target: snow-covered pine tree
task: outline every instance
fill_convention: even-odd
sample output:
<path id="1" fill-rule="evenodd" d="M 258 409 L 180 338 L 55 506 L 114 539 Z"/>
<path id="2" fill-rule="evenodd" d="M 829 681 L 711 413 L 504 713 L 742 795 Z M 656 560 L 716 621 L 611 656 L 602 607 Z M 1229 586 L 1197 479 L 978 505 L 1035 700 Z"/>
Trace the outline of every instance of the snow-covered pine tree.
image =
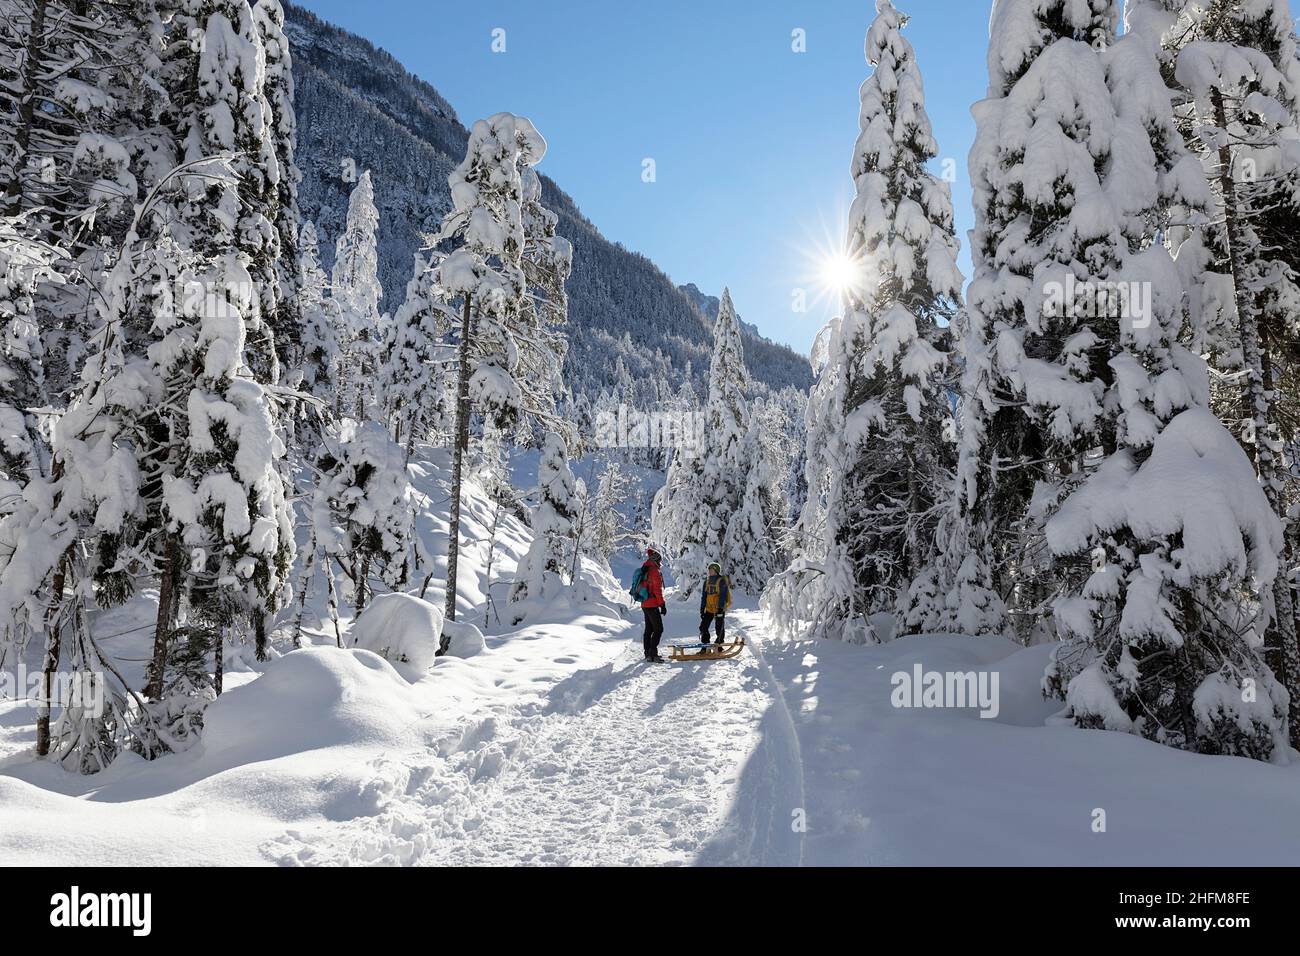
<path id="1" fill-rule="evenodd" d="M 359 420 L 366 420 L 375 401 L 373 385 L 378 368 L 381 337 L 379 302 L 383 293 L 378 277 L 377 234 L 379 221 L 370 171 L 366 170 L 359 178 L 350 196 L 344 230 L 337 240 L 330 292 L 340 316 L 340 344 L 345 357 L 342 376 L 336 391 L 336 414 L 351 414 Z"/>
<path id="2" fill-rule="evenodd" d="M 264 54 L 263 88 L 269 111 L 268 133 L 275 161 L 274 171 L 267 169 L 266 197 L 267 217 L 275 232 L 276 240 L 270 250 L 277 284 L 273 296 L 264 296 L 263 307 L 273 334 L 280 365 L 294 371 L 294 380 L 298 379 L 303 339 L 303 315 L 299 285 L 298 248 L 301 219 L 297 199 L 301 173 L 296 165 L 297 129 L 290 44 L 284 30 L 285 16 L 280 0 L 254 0 L 252 7 L 253 20 Z"/>
<path id="3" fill-rule="evenodd" d="M 454 412 L 450 382 L 455 355 L 448 340 L 456 318 L 436 284 L 437 274 L 431 263 L 422 255 L 417 253 L 412 277 L 407 286 L 405 299 L 389 323 L 385 359 L 380 378 L 384 409 L 393 440 L 404 446 L 408 457 L 415 442 L 427 439 L 431 429 L 448 432 Z"/>
<path id="4" fill-rule="evenodd" d="M 23 234 L 23 217 L 4 216 L 0 221 L 0 479 L 4 485 L 3 501 L 11 501 L 27 482 L 46 467 L 44 444 L 37 417 L 31 410 L 42 404 L 44 380 L 43 350 L 34 301 L 41 285 L 67 281 L 57 266 L 63 257 L 61 251 Z M 0 512 L 8 509 L 0 503 Z"/>
<path id="5" fill-rule="evenodd" d="M 545 600 L 558 594 L 570 566 L 568 556 L 573 530 L 573 499 L 576 489 L 576 482 L 568 463 L 568 451 L 564 440 L 557 432 L 548 432 L 544 438 L 538 462 L 537 476 L 539 501 L 531 516 L 531 525 L 534 537 L 528 551 L 519 563 L 509 595 L 511 605 L 519 605 L 524 602 Z M 523 608 L 516 607 L 512 614 L 513 624 L 519 624 L 527 613 Z"/>
<path id="6" fill-rule="evenodd" d="M 1206 202 L 1178 210 L 1185 226 L 1176 230 L 1181 271 L 1193 305 L 1190 341 L 1209 358 L 1215 373 L 1215 408 L 1241 440 L 1275 513 L 1285 518 L 1300 495 L 1300 486 L 1289 475 L 1283 447 L 1294 440 L 1294 385 L 1300 366 L 1295 316 L 1300 303 L 1300 250 L 1294 240 L 1295 223 L 1300 220 L 1300 68 L 1292 18 L 1285 2 L 1228 0 L 1207 4 L 1176 0 L 1145 0 L 1135 6 L 1132 26 L 1160 45 L 1166 79 L 1174 94 L 1175 116 L 1189 151 L 1199 157 L 1209 191 Z M 1296 632 L 1296 595 L 1289 585 L 1300 555 L 1288 546 L 1282 573 L 1273 581 L 1273 619 L 1266 636 L 1268 663 L 1290 694 L 1289 725 L 1292 745 L 1300 745 L 1300 652 Z M 1291 528 L 1286 541 L 1297 540 Z"/>
<path id="7" fill-rule="evenodd" d="M 844 340 L 844 318 L 836 316 L 819 332 L 809 357 L 816 377 L 805 411 L 805 442 L 804 473 L 807 495 L 790 533 L 791 559 L 789 566 L 774 577 L 763 593 L 761 605 L 778 630 L 785 634 L 865 640 L 865 630 L 844 632 L 845 622 L 858 621 L 861 616 L 854 610 L 851 581 L 839 542 L 826 532 L 831 501 L 838 500 L 847 457 L 844 404 L 847 388 L 848 355 L 851 343 Z"/>
<path id="8" fill-rule="evenodd" d="M 718 561 L 734 576 L 745 578 L 748 555 L 725 551 L 727 528 L 743 500 L 751 464 L 746 455 L 752 450 L 747 443 L 750 381 L 745 365 L 739 325 L 728 289 L 724 289 L 714 330 L 714 349 L 710 366 L 708 400 L 704 410 L 702 449 L 685 444 L 675 449 L 664 486 L 656 495 L 652 511 L 652 531 L 678 582 L 680 599 L 686 600 L 703 581 L 709 561 Z M 740 545 L 739 534 L 732 543 Z"/>
<path id="9" fill-rule="evenodd" d="M 1285 720 L 1278 689 L 1257 654 L 1261 615 L 1251 585 L 1273 580 L 1280 529 L 1232 438 L 1208 411 L 1209 389 L 1204 363 L 1175 340 L 1185 321 L 1184 289 L 1162 232 L 1169 207 L 1192 205 L 1198 192 L 1185 155 L 1151 40 L 1142 33 L 1113 36 L 1116 11 L 1105 4 L 1052 6 L 1048 21 L 1038 0 L 1004 0 L 995 12 L 990 59 L 993 95 L 975 108 L 979 129 L 971 163 L 977 199 L 976 278 L 970 290 L 974 374 L 986 376 L 967 397 L 984 444 L 973 483 L 977 508 L 983 499 L 981 540 L 987 543 L 989 526 L 1024 539 L 1000 554 L 997 568 L 1030 634 L 1048 605 L 1060 644 L 1043 683 L 1079 725 L 1124 730 L 1187 749 L 1268 757 L 1280 742 Z M 1019 503 L 1019 521 L 998 524 L 989 508 Z"/>
<path id="10" fill-rule="evenodd" d="M 320 263 L 319 236 L 315 224 L 309 221 L 302 224 L 298 240 L 298 277 L 296 283 L 302 320 L 301 368 L 301 388 L 318 400 L 331 406 L 342 375 L 338 304 L 328 294 L 328 279 Z"/>
<path id="11" fill-rule="evenodd" d="M 877 0 L 878 16 L 866 35 L 866 56 L 875 69 L 861 88 L 860 132 L 851 166 L 857 193 L 850 215 L 847 250 L 860 276 L 846 291 L 845 342 L 848 346 L 845 395 L 846 457 L 838 498 L 830 502 L 826 528 L 845 548 L 853 579 L 854 603 L 866 615 L 897 612 L 906 620 L 911 612 L 911 586 L 932 564 L 939 511 L 950 490 L 950 444 L 943 439 L 950 417 L 946 393 L 946 327 L 959 307 L 963 278 L 956 265 L 957 247 L 949 186 L 925 168 L 939 154 L 925 107 L 923 84 L 913 49 L 901 33 L 908 19 L 887 0 Z"/>
<path id="12" fill-rule="evenodd" d="M 969 160 L 977 216 L 971 244 L 976 273 L 969 289 L 963 341 L 968 372 L 963 382 L 961 490 L 968 555 L 992 555 L 991 575 L 979 569 L 964 579 L 982 588 L 987 580 L 1008 602 L 1017 631 L 1027 640 L 1046 618 L 1064 569 L 1054 567 L 1043 537 L 1044 512 L 1063 497 L 1088 451 L 1103 440 L 1102 397 L 1118 332 L 1113 321 L 1101 324 L 1066 310 L 1044 310 L 1047 283 L 1093 283 L 1113 278 L 1127 247 L 1100 179 L 1124 154 L 1111 146 L 1116 120 L 1102 56 L 1115 39 L 1119 15 L 1116 0 L 1001 0 L 994 10 L 990 33 L 988 97 L 974 106 L 978 134 Z M 950 595 L 949 606 L 997 609 L 991 596 Z"/>
<path id="13" fill-rule="evenodd" d="M 7 94 L 0 100 L 0 200 L 5 216 L 33 213 L 26 221 L 32 234 L 65 248 L 74 256 L 92 223 L 82 218 L 99 200 L 133 199 L 135 183 L 130 178 L 126 150 L 108 130 L 131 65 L 132 29 L 139 26 L 138 11 L 123 11 L 103 0 L 7 0 L 0 21 L 0 79 Z M 101 176 L 83 180 L 92 170 L 92 152 L 105 162 Z"/>
<path id="14" fill-rule="evenodd" d="M 720 552 L 728 560 L 723 569 L 738 590 L 753 594 L 759 594 L 779 568 L 777 542 L 783 530 L 773 490 L 772 465 L 767 454 L 763 439 L 765 429 L 771 424 L 756 411 L 751 418 L 741 451 L 742 458 L 748 463 L 744 476 L 744 486 L 736 509 L 728 519 Z"/>
<path id="15" fill-rule="evenodd" d="M 472 415 L 476 410 L 503 427 L 539 420 L 567 433 L 567 426 L 554 418 L 553 373 L 559 368 L 556 350 L 562 342 L 553 327 L 564 320 L 563 284 L 569 269 L 568 243 L 554 237 L 554 220 L 540 204 L 540 186 L 529 169 L 543 158 L 547 144 L 528 119 L 508 113 L 499 113 L 473 124 L 465 157 L 449 178 L 454 209 L 444 218 L 436 243 L 460 241 L 456 250 L 439 257 L 435 267 L 437 286 L 459 313 L 458 358 L 446 617 L 455 620 L 462 478 Z M 524 383 L 520 378 L 532 376 L 540 381 Z"/>
<path id="16" fill-rule="evenodd" d="M 383 426 L 374 422 L 359 423 L 345 417 L 326 437 L 317 467 L 321 476 L 312 503 L 312 538 L 327 561 L 332 560 L 350 583 L 353 604 L 359 613 L 369 603 L 372 576 L 377 572 L 385 584 L 394 590 L 407 584 L 411 578 L 414 541 L 414 510 L 411 503 L 405 456 L 400 446 L 390 440 Z"/>
<path id="17" fill-rule="evenodd" d="M 524 300 L 518 329 L 512 331 L 511 350 L 517 354 L 517 364 L 511 373 L 522 389 L 519 410 L 507 419 L 528 417 L 560 433 L 570 445 L 576 437 L 570 424 L 555 414 L 557 397 L 565 392 L 562 373 L 567 347 L 568 298 L 565 285 L 572 269 L 572 247 L 568 240 L 556 235 L 557 215 L 542 203 L 542 179 L 530 163 L 520 169 L 523 198 L 524 245 L 522 263 L 528 294 Z"/>

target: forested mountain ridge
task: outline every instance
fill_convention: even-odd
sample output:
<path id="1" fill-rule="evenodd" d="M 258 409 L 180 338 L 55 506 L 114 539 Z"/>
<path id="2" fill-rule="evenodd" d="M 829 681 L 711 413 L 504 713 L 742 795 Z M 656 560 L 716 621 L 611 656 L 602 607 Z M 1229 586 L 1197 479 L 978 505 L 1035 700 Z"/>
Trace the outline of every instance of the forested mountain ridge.
<path id="1" fill-rule="evenodd" d="M 447 177 L 464 152 L 467 132 L 446 100 L 431 85 L 408 72 L 392 55 L 296 6 L 286 5 L 286 32 L 292 45 L 302 182 L 299 199 L 304 218 L 314 220 L 323 233 L 322 251 L 328 266 L 335 236 L 341 232 L 355 173 L 375 169 L 375 200 L 380 214 L 379 273 L 385 297 L 382 307 L 391 312 L 401 301 L 422 233 L 432 232 L 449 207 Z M 574 267 L 569 282 L 569 350 L 564 379 L 574 393 L 592 396 L 615 383 L 615 352 L 635 379 L 660 382 L 671 393 L 690 363 L 697 384 L 702 385 L 712 346 L 712 317 L 706 313 L 706 297 L 680 289 L 648 258 L 606 239 L 555 183 L 543 175 L 544 202 L 559 215 L 558 232 L 574 245 Z M 773 388 L 809 388 L 812 373 L 806 358 L 745 328 L 746 358 L 755 380 Z"/>

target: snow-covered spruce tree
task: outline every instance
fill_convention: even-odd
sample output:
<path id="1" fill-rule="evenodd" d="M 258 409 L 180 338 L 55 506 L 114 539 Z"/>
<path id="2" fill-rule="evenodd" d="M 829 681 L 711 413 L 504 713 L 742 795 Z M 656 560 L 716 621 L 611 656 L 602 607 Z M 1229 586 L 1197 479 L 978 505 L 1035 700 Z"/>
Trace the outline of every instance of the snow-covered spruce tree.
<path id="1" fill-rule="evenodd" d="M 945 439 L 951 417 L 947 400 L 946 326 L 958 312 L 961 284 L 949 187 L 925 169 L 938 152 L 925 107 L 923 85 L 913 49 L 901 33 L 908 19 L 887 0 L 877 0 L 877 16 L 866 35 L 866 59 L 876 68 L 861 87 L 859 129 L 851 170 L 856 188 L 846 247 L 859 275 L 845 295 L 846 314 L 822 330 L 813 364 L 821 369 L 807 408 L 805 469 L 808 499 L 793 530 L 793 565 L 774 585 L 764 604 L 787 629 L 806 622 L 814 635 L 862 642 L 873 638 L 872 615 L 896 613 L 904 631 L 937 629 L 942 618 L 935 563 L 937 525 L 950 495 L 951 446 Z"/>
<path id="2" fill-rule="evenodd" d="M 783 634 L 863 640 L 866 633 L 843 634 L 844 622 L 859 619 L 846 599 L 852 592 L 843 553 L 835 536 L 826 533 L 830 503 L 839 498 L 846 457 L 845 403 L 849 344 L 843 340 L 843 317 L 835 317 L 819 332 L 809 357 L 816 376 L 805 411 L 804 479 L 807 487 L 806 498 L 790 531 L 791 564 L 774 577 L 763 593 L 762 606 L 769 619 Z"/>
<path id="3" fill-rule="evenodd" d="M 1273 578 L 1280 529 L 1233 439 L 1207 410 L 1209 392 L 1204 363 L 1175 341 L 1185 320 L 1183 287 L 1160 230 L 1169 207 L 1190 204 L 1188 168 L 1152 43 L 1142 34 L 1099 36 L 1082 6 L 1053 8 L 1052 24 L 1084 31 L 1077 37 L 1021 28 L 1043 14 L 1042 4 L 1005 2 L 995 12 L 990 65 L 994 96 L 975 107 L 979 130 L 971 164 L 977 197 L 976 278 L 970 290 L 972 334 L 987 335 L 972 353 L 987 360 L 973 412 L 993 412 L 978 424 L 984 447 L 974 482 L 976 503 L 1020 506 L 1020 521 L 998 526 L 987 509 L 980 518 L 1001 534 L 1024 536 L 1014 549 L 1003 549 L 998 566 L 1017 610 L 1034 620 L 1049 605 L 1059 638 L 1044 684 L 1080 726 L 1131 731 L 1171 745 L 1208 752 L 1268 756 L 1278 744 L 1286 719 L 1277 687 L 1257 654 L 1262 617 L 1250 589 Z M 1113 13 L 1094 3 L 1090 14 L 1113 24 Z M 1016 468 L 1009 498 L 1001 474 Z"/>
<path id="4" fill-rule="evenodd" d="M 113 137 L 111 127 L 119 101 L 124 95 L 141 11 L 124 11 L 103 0 L 8 0 L 0 17 L 0 79 L 7 94 L 0 103 L 0 207 L 7 216 L 32 212 L 27 222 L 33 234 L 72 251 L 94 226 L 80 217 L 92 209 L 100 192 L 133 191 L 125 148 Z M 110 175 L 89 179 L 91 152 L 97 152 L 114 167 Z"/>
<path id="5" fill-rule="evenodd" d="M 281 310 L 281 274 L 295 268 L 292 248 L 281 262 L 281 236 L 277 223 L 296 216 L 296 209 L 280 210 L 280 180 L 293 174 L 280 166 L 280 149 L 284 135 L 268 95 L 267 58 L 258 24 L 248 0 L 191 0 L 173 19 L 173 25 L 186 25 L 188 45 L 196 48 L 186 67 L 192 71 L 174 78 L 178 84 L 171 101 L 181 109 L 180 122 L 186 159 L 225 155 L 236 180 L 236 188 L 220 190 L 226 205 L 218 212 L 231 220 L 225 231 L 247 261 L 246 268 L 259 308 L 244 317 L 249 348 L 245 357 L 249 370 L 264 384 L 277 384 L 282 369 L 273 327 Z M 192 207 L 216 197 L 194 176 L 186 178 Z M 208 212 L 190 208 L 184 214 L 192 223 L 202 219 Z M 293 104 L 282 97 L 279 106 L 291 110 Z M 295 311 L 292 303 L 283 304 L 286 315 Z M 297 329 L 286 329 L 286 336 L 294 337 Z"/>
<path id="6" fill-rule="evenodd" d="M 446 617 L 455 620 L 456 608 L 461 489 L 472 414 L 476 410 L 502 428 L 534 420 L 566 432 L 568 427 L 554 417 L 554 373 L 558 372 L 563 340 L 553 328 L 566 319 L 562 287 L 569 270 L 569 244 L 553 236 L 554 220 L 540 205 L 540 186 L 529 169 L 543 158 L 546 144 L 529 120 L 504 112 L 476 122 L 471 130 L 465 158 L 449 178 L 454 209 L 445 217 L 436 243 L 459 242 L 457 249 L 436 259 L 436 285 L 459 313 L 456 401 Z"/>
<path id="7" fill-rule="evenodd" d="M 937 619 L 914 618 L 909 625 L 972 635 L 1001 634 L 1006 626 L 1005 604 L 994 583 L 994 542 L 991 523 L 987 522 L 978 493 L 989 422 L 997 407 L 991 392 L 991 344 L 983 314 L 963 308 L 953 323 L 953 349 L 961 364 L 956 413 L 957 462 L 953 495 L 936 528 L 937 559 L 934 564 L 936 599 Z"/>
<path id="8" fill-rule="evenodd" d="M 773 489 L 772 466 L 763 443 L 763 431 L 770 423 L 756 413 L 751 418 L 741 451 L 742 457 L 748 464 L 744 476 L 744 486 L 736 509 L 728 519 L 720 553 L 728 558 L 726 568 L 732 584 L 741 591 L 758 595 L 778 570 L 777 541 L 783 529 Z"/>
<path id="9" fill-rule="evenodd" d="M 576 488 L 575 478 L 568 464 L 568 451 L 564 439 L 556 432 L 548 432 L 544 439 L 539 459 L 537 476 L 539 501 L 531 516 L 531 525 L 534 537 L 528 551 L 519 563 L 509 596 L 511 605 L 519 605 L 527 601 L 540 601 L 556 596 L 565 584 L 564 577 L 569 571 L 568 549 L 572 546 L 573 520 L 573 499 Z M 516 607 L 512 613 L 513 624 L 519 624 L 527 613 L 522 607 Z"/>
<path id="10" fill-rule="evenodd" d="M 266 170 L 265 201 L 268 208 L 267 217 L 275 232 L 275 243 L 267 245 L 276 282 L 273 296 L 264 296 L 263 309 L 273 334 L 280 365 L 293 371 L 294 383 L 299 379 L 304 322 L 299 288 L 298 249 L 301 220 L 297 199 L 301 173 L 296 165 L 297 129 L 290 44 L 284 30 L 285 16 L 280 0 L 254 0 L 252 7 L 253 20 L 264 56 L 263 88 L 269 111 L 268 135 L 275 164 Z"/>
<path id="11" fill-rule="evenodd" d="M 728 288 L 724 289 L 714 330 L 714 348 L 710 367 L 708 398 L 703 420 L 703 447 L 698 448 L 688 441 L 675 450 L 665 485 L 655 497 L 652 520 L 653 538 L 660 544 L 678 582 L 680 599 L 686 600 L 703 581 L 709 561 L 719 561 L 730 575 L 745 579 L 748 554 L 729 552 L 725 548 L 728 525 L 743 501 L 751 463 L 747 456 L 753 447 L 747 444 L 750 379 L 745 365 L 740 329 Z M 766 569 L 758 568 L 755 579 Z M 732 543 L 740 544 L 739 534 Z"/>
<path id="12" fill-rule="evenodd" d="M 703 449 L 684 443 L 673 449 L 664 485 L 653 497 L 651 512 L 651 536 L 668 558 L 675 575 L 684 569 L 706 567 L 710 560 L 716 560 L 708 548 L 709 519 L 706 510 L 706 466 Z"/>
<path id="13" fill-rule="evenodd" d="M 360 177 L 350 196 L 344 232 L 337 239 L 330 293 L 339 311 L 341 347 L 344 355 L 343 374 L 336 391 L 336 414 L 351 414 L 359 420 L 366 420 L 375 401 L 373 384 L 378 367 L 381 338 L 379 303 L 383 293 L 379 282 L 377 244 L 378 217 L 370 171 L 366 170 Z"/>
<path id="14" fill-rule="evenodd" d="M 450 380 L 455 354 L 447 340 L 456 318 L 436 284 L 436 271 L 423 255 L 416 253 L 413 275 L 407 286 L 405 299 L 389 324 L 385 360 L 380 376 L 384 409 L 393 440 L 404 446 L 408 456 L 416 441 L 425 440 L 432 429 L 447 430 L 454 411 Z"/>
<path id="15" fill-rule="evenodd" d="M 632 538 L 621 512 L 634 491 L 634 478 L 617 460 L 607 459 L 595 492 L 589 499 L 589 508 L 584 533 L 579 542 L 581 551 L 608 568 L 610 557 Z"/>
<path id="16" fill-rule="evenodd" d="M 1300 367 L 1300 341 L 1295 320 L 1300 301 L 1300 252 L 1293 234 L 1300 217 L 1300 69 L 1293 23 L 1285 2 L 1228 0 L 1207 4 L 1175 0 L 1146 0 L 1136 6 L 1132 27 L 1160 41 L 1166 79 L 1174 94 L 1175 114 L 1189 151 L 1199 157 L 1210 194 L 1201 221 L 1183 209 L 1179 262 L 1193 305 L 1190 341 L 1209 358 L 1215 373 L 1214 408 L 1236 433 L 1254 465 L 1273 511 L 1284 518 L 1300 497 L 1300 484 L 1289 476 L 1284 447 L 1296 440 L 1294 386 Z M 1289 720 L 1291 743 L 1300 745 L 1300 648 L 1297 641 L 1295 572 L 1300 555 L 1289 546 L 1272 591 L 1273 618 L 1266 635 L 1266 659 L 1290 694 Z M 1288 528 L 1287 542 L 1297 540 Z"/>
<path id="17" fill-rule="evenodd" d="M 825 532 L 834 536 L 848 562 L 851 592 L 839 601 L 861 615 L 898 612 L 906 619 L 911 611 L 911 586 L 932 564 L 939 511 L 950 490 L 950 444 L 943 439 L 950 414 L 946 396 L 945 327 L 957 311 L 963 279 L 956 265 L 957 248 L 949 186 L 926 170 L 926 163 L 939 155 L 925 107 L 923 85 L 913 49 L 900 32 L 908 20 L 886 0 L 877 0 L 878 15 L 867 34 L 866 55 L 875 70 L 861 88 L 860 131 L 852 166 L 857 195 L 850 213 L 848 248 L 861 276 L 847 291 L 841 358 L 847 361 L 845 398 L 846 458 L 837 497 L 829 502 Z"/>
<path id="18" fill-rule="evenodd" d="M 187 411 L 170 425 L 175 466 L 163 481 L 165 535 L 158 634 L 150 684 L 157 691 L 163 668 L 160 645 L 177 615 L 182 590 L 190 618 L 201 618 L 217 638 L 242 615 L 249 620 L 260 659 L 270 650 L 266 624 L 279 602 L 284 575 L 292 556 L 291 518 L 277 461 L 286 452 L 277 434 L 277 408 L 262 385 L 279 377 L 276 347 L 264 307 L 278 289 L 274 258 L 280 252 L 271 217 L 274 201 L 268 169 L 277 167 L 271 134 L 274 123 L 264 86 L 264 52 L 246 0 L 192 0 L 170 25 L 186 39 L 168 45 L 187 47 L 165 65 L 175 124 L 185 163 L 198 164 L 181 177 L 183 196 L 168 232 L 197 256 L 174 327 L 162 329 L 159 351 L 165 408 Z M 227 156 L 228 175 L 211 175 L 208 158 Z"/>
<path id="19" fill-rule="evenodd" d="M 298 237 L 298 275 L 296 283 L 299 298 L 298 307 L 302 317 L 301 344 L 301 388 L 321 402 L 332 406 L 342 374 L 342 357 L 339 336 L 339 308 L 328 292 L 328 279 L 320 263 L 319 236 L 315 224 L 309 221 L 303 224 Z"/>
<path id="20" fill-rule="evenodd" d="M 1047 284 L 1094 283 L 1115 278 L 1128 247 L 1102 180 L 1128 154 L 1113 147 L 1117 119 L 1102 60 L 1119 24 L 1116 0 L 1001 0 L 994 10 L 990 33 L 988 97 L 973 107 L 978 132 L 969 162 L 977 217 L 971 243 L 976 274 L 969 288 L 963 340 L 968 368 L 963 382 L 961 496 L 968 554 L 991 556 L 990 574 L 978 569 L 963 580 L 982 588 L 987 580 L 1006 602 L 1019 633 L 1028 640 L 1045 620 L 1065 571 L 1046 552 L 1042 526 L 1046 511 L 1061 499 L 1089 451 L 1106 440 L 1102 398 L 1111 375 L 1106 362 L 1115 354 L 1118 330 L 1113 319 L 1098 322 L 1069 310 L 1044 310 Z M 948 605 L 997 609 L 990 597 L 956 594 Z"/>
<path id="21" fill-rule="evenodd" d="M 43 350 L 34 303 L 40 285 L 66 281 L 57 264 L 63 258 L 60 250 L 22 234 L 23 218 L 6 216 L 0 219 L 0 478 L 4 485 L 0 506 L 1 513 L 32 476 L 45 468 L 43 443 L 37 418 L 32 410 L 42 404 L 44 379 Z"/>
<path id="22" fill-rule="evenodd" d="M 326 436 L 317 466 L 321 476 L 312 503 L 312 537 L 327 561 L 332 560 L 350 583 L 354 607 L 360 612 L 369 602 L 372 575 L 377 572 L 387 586 L 395 590 L 411 580 L 414 518 L 403 450 L 390 440 L 383 426 L 373 422 L 358 423 L 346 417 Z"/>
<path id="23" fill-rule="evenodd" d="M 126 7 L 103 0 L 11 0 L 0 17 L 0 80 L 6 95 L 0 98 L 0 213 L 18 218 L 12 224 L 16 233 L 58 249 L 58 269 L 75 281 L 38 285 L 31 297 L 45 359 L 40 405 L 62 406 L 78 374 L 97 277 L 116 248 L 131 214 L 152 147 L 152 119 L 146 107 L 159 96 L 145 84 L 153 3 L 143 2 Z"/>

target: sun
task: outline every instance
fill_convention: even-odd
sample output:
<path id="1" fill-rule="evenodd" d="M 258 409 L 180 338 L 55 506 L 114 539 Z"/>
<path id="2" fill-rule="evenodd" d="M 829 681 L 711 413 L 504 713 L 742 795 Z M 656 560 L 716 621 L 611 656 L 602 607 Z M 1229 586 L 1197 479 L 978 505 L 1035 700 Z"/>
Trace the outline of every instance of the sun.
<path id="1" fill-rule="evenodd" d="M 870 261 L 854 240 L 849 224 L 850 197 L 844 197 L 842 202 L 837 203 L 829 210 L 818 210 L 815 219 L 804 220 L 801 239 L 787 240 L 795 267 L 790 274 L 793 280 L 792 296 L 793 310 L 823 322 L 858 306 L 870 287 L 873 270 Z"/>
<path id="2" fill-rule="evenodd" d="M 842 298 L 858 288 L 862 282 L 862 262 L 857 258 L 844 251 L 838 251 L 825 256 L 820 264 L 819 277 L 821 285 L 828 291 Z"/>

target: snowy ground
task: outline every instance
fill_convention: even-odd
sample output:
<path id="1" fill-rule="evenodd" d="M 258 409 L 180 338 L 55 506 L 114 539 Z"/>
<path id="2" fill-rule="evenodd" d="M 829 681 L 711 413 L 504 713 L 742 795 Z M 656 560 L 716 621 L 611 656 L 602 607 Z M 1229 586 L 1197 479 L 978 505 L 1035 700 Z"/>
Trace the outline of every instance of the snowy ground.
<path id="1" fill-rule="evenodd" d="M 0 772 L 0 859 L 7 863 L 549 864 L 1300 864 L 1300 761 L 1287 766 L 1185 754 L 1128 736 L 1043 725 L 1053 710 L 1036 692 L 1044 651 L 993 639 L 915 637 L 877 648 L 775 641 L 754 610 L 738 610 L 731 627 L 751 644 L 737 660 L 655 666 L 638 663 L 637 623 L 598 615 L 541 623 L 489 638 L 487 651 L 469 660 L 444 659 L 413 685 L 368 652 L 319 647 L 287 655 L 213 706 L 206 742 L 195 751 L 148 764 L 128 760 L 96 777 L 82 779 L 15 755 Z M 891 675 L 920 661 L 929 670 L 997 669 L 1001 679 L 1001 711 L 995 720 L 972 711 L 897 709 L 890 705 Z M 668 632 L 682 639 L 695 617 L 679 607 Z M 1106 832 L 1092 831 L 1096 809 L 1106 810 Z"/>
<path id="2" fill-rule="evenodd" d="M 188 752 L 148 762 L 127 755 L 103 773 L 84 778 L 32 757 L 34 710 L 18 701 L 0 701 L 0 863 L 17 864 L 823 864 L 1300 864 L 1300 756 L 1287 766 L 1186 754 L 1126 735 L 1056 726 L 1038 689 L 1047 647 L 1023 648 L 995 637 L 919 636 L 876 647 L 776 640 L 749 601 L 732 611 L 728 631 L 746 636 L 748 648 L 734 660 L 660 665 L 640 663 L 640 613 L 617 608 L 620 585 L 589 566 L 583 603 L 562 599 L 541 608 L 518 630 L 493 620 L 482 653 L 441 659 L 426 673 L 403 673 L 369 651 L 336 648 L 317 593 L 309 603 L 309 647 L 258 665 L 239 647 L 227 654 L 226 694 L 209 708 L 203 742 Z M 985 720 L 974 710 L 894 708 L 891 678 L 919 663 L 925 670 L 998 672 L 1000 712 Z M 149 649 L 153 596 L 145 595 L 94 620 L 95 633 L 131 681 L 138 681 Z M 445 499 L 438 462 L 411 466 L 421 505 L 420 530 L 433 554 L 445 547 Z M 487 583 L 485 548 L 466 549 L 462 619 L 481 624 Z M 512 518 L 503 524 L 491 585 L 499 600 L 530 533 Z M 671 604 L 666 639 L 689 640 L 698 619 L 692 604 Z M 473 487 L 466 499 L 467 535 L 481 542 L 491 509 Z M 1093 832 L 1099 811 L 1105 811 L 1105 832 Z"/>

